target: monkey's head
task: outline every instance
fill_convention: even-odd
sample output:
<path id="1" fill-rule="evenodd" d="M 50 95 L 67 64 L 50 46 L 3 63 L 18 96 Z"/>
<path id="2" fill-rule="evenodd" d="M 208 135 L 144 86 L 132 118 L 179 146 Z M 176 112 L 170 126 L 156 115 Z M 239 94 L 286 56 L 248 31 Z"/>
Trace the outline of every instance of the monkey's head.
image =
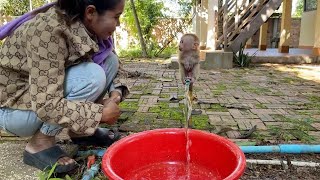
<path id="1" fill-rule="evenodd" d="M 199 50 L 199 38 L 194 34 L 185 34 L 181 37 L 179 45 L 179 51 L 186 52 L 191 51 L 195 51 Z"/>

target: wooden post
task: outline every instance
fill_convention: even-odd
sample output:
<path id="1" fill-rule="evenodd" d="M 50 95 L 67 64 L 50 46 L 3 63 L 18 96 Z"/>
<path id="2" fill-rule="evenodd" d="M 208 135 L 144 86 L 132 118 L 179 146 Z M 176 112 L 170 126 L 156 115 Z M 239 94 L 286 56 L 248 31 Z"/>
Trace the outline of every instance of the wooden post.
<path id="1" fill-rule="evenodd" d="M 281 53 L 289 53 L 290 38 L 291 22 L 291 14 L 292 4 L 292 0 L 284 0 L 283 3 L 283 7 L 281 21 L 281 30 L 280 34 L 279 51 Z"/>
<path id="2" fill-rule="evenodd" d="M 227 33 L 228 17 L 227 12 L 228 14 L 228 0 L 225 0 L 224 7 L 224 15 L 223 22 L 224 20 L 223 24 L 223 28 L 224 44 L 224 48 L 223 48 L 225 52 L 227 49 L 228 44 Z"/>
<path id="3" fill-rule="evenodd" d="M 208 0 L 201 0 L 201 11 L 200 9 L 201 14 L 200 21 L 200 49 L 204 50 L 205 48 L 206 50 L 207 42 L 208 25 Z"/>
<path id="4" fill-rule="evenodd" d="M 260 28 L 259 44 L 259 50 L 264 51 L 267 49 L 267 35 L 268 25 L 268 21 L 264 23 Z"/>
<path id="5" fill-rule="evenodd" d="M 193 25 L 193 31 L 199 38 L 200 36 L 200 29 L 201 25 L 200 20 L 200 3 L 199 5 L 197 0 L 196 3 L 194 7 L 193 8 L 193 13 L 195 13 L 195 16 L 192 21 Z"/>
<path id="6" fill-rule="evenodd" d="M 246 43 L 245 48 L 247 49 L 252 48 L 252 38 L 249 38 Z"/>
<path id="7" fill-rule="evenodd" d="M 239 21 L 240 17 L 239 19 L 239 13 L 238 0 L 236 0 L 236 4 L 235 7 L 236 5 L 235 9 L 236 7 L 235 12 L 235 29 L 237 29 L 239 25 Z"/>
<path id="8" fill-rule="evenodd" d="M 317 4 L 318 2 L 317 8 L 315 22 L 315 39 L 313 51 L 313 54 L 317 56 L 320 56 L 320 23 L 319 25 L 320 17 L 320 0 L 318 0 Z"/>
<path id="9" fill-rule="evenodd" d="M 218 0 L 209 0 L 208 3 L 208 23 L 207 40 L 207 48 L 212 49 L 210 50 L 215 50 L 216 48 L 216 40 L 218 28 L 216 26 L 218 23 L 217 18 L 218 4 Z"/>

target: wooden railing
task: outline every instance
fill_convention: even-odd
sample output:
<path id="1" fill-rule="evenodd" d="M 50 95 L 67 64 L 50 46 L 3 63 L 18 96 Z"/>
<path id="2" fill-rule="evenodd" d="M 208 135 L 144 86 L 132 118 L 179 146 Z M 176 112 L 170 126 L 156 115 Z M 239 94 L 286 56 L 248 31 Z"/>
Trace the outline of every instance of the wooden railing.
<path id="1" fill-rule="evenodd" d="M 221 7 L 218 12 L 218 17 L 224 17 L 219 19 L 223 21 L 223 27 L 224 28 L 217 28 L 224 31 L 222 32 L 217 31 L 217 39 L 216 46 L 217 44 L 217 49 L 221 49 L 222 47 L 226 50 L 232 41 L 240 34 L 242 29 L 248 25 L 252 20 L 254 16 L 256 16 L 269 0 L 225 0 L 225 3 Z M 220 23 L 216 21 L 217 24 L 222 24 Z"/>

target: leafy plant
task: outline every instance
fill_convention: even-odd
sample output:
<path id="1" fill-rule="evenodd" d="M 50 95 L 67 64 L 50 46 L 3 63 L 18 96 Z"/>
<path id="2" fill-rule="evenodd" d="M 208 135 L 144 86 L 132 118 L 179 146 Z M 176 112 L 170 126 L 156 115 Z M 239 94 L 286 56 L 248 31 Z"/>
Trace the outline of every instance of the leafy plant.
<path id="1" fill-rule="evenodd" d="M 169 0 L 164 2 L 157 0 L 135 0 L 134 2 L 136 9 L 136 13 L 139 19 L 142 34 L 147 47 L 146 53 L 149 58 L 155 57 L 168 58 L 177 51 L 178 34 L 190 31 L 191 13 L 192 6 L 196 0 Z M 130 38 L 126 39 L 126 43 L 128 44 L 128 48 L 121 50 L 120 56 L 125 57 L 130 57 L 134 58 L 143 57 L 142 44 L 138 40 L 140 39 L 137 26 L 134 20 L 134 16 L 130 5 L 127 5 L 121 20 L 123 23 L 123 30 L 128 33 Z M 177 5 L 177 7 L 173 8 L 169 6 L 170 2 Z M 128 53 L 126 49 L 130 49 Z M 134 51 L 130 50 L 134 49 Z"/>
<path id="2" fill-rule="evenodd" d="M 137 47 L 133 48 L 127 49 L 121 49 L 119 53 L 119 57 L 126 58 L 137 58 L 142 57 L 142 52 L 141 48 Z"/>
<path id="3" fill-rule="evenodd" d="M 299 19 L 302 15 L 304 7 L 304 0 L 298 0 L 297 3 L 296 9 L 293 15 L 293 17 L 299 17 Z"/>
<path id="4" fill-rule="evenodd" d="M 5 0 L 0 2 L 0 10 L 3 14 L 11 16 L 19 16 L 29 11 L 30 11 L 30 7 L 29 0 Z M 41 6 L 46 3 L 46 0 L 32 0 L 32 7 L 33 9 Z"/>
<path id="5" fill-rule="evenodd" d="M 53 177 L 54 175 L 54 170 L 56 169 L 57 163 L 55 163 L 50 170 L 46 171 L 41 171 L 43 172 L 38 173 L 39 180 L 72 180 L 72 178 L 68 175 L 65 176 L 65 179 Z"/>
<path id="6" fill-rule="evenodd" d="M 146 1 L 142 0 L 137 0 L 134 2 L 136 7 L 137 15 L 139 18 L 140 23 L 143 36 L 146 41 L 148 48 L 150 48 L 153 37 L 152 35 L 152 31 L 154 27 L 158 22 L 159 18 L 163 17 L 162 11 L 161 11 L 163 7 L 163 2 L 154 0 L 150 0 Z M 125 10 L 123 14 L 122 20 L 131 36 L 138 38 L 138 31 L 135 23 L 133 14 L 131 8 L 131 7 L 128 3 L 125 7 Z M 137 44 L 132 42 L 132 46 L 136 46 Z"/>
<path id="7" fill-rule="evenodd" d="M 240 49 L 238 53 L 234 53 L 233 56 L 234 54 L 234 63 L 239 66 L 242 67 L 249 67 L 249 66 L 251 62 L 252 57 L 255 56 L 256 53 L 255 53 L 251 56 L 249 56 L 249 53 L 244 54 L 245 44 L 244 46 L 241 42 L 240 47 Z"/>
<path id="8" fill-rule="evenodd" d="M 147 51 L 148 57 L 149 58 L 157 57 L 161 58 L 170 58 L 172 54 L 174 54 L 177 50 L 177 48 L 175 47 L 170 47 L 165 49 L 162 53 L 157 55 L 157 56 L 155 54 L 158 48 L 158 47 L 153 46 L 149 46 L 148 53 Z M 142 51 L 140 47 L 133 47 L 135 48 L 124 49 L 120 49 L 119 52 L 119 57 L 126 58 L 138 58 L 142 57 Z"/>

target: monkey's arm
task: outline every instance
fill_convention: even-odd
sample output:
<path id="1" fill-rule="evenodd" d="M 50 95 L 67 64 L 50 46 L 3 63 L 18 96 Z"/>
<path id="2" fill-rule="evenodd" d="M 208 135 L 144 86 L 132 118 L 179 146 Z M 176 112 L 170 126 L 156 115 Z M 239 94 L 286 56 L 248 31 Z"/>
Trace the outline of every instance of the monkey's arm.
<path id="1" fill-rule="evenodd" d="M 200 63 L 196 63 L 195 65 L 194 63 L 194 66 L 191 72 L 190 71 L 189 77 L 193 78 L 191 80 L 193 84 L 197 79 L 198 79 L 200 71 Z"/>
<path id="2" fill-rule="evenodd" d="M 184 65 L 181 63 L 179 63 L 179 67 L 180 79 L 183 84 L 185 83 L 185 77 L 186 77 Z"/>

